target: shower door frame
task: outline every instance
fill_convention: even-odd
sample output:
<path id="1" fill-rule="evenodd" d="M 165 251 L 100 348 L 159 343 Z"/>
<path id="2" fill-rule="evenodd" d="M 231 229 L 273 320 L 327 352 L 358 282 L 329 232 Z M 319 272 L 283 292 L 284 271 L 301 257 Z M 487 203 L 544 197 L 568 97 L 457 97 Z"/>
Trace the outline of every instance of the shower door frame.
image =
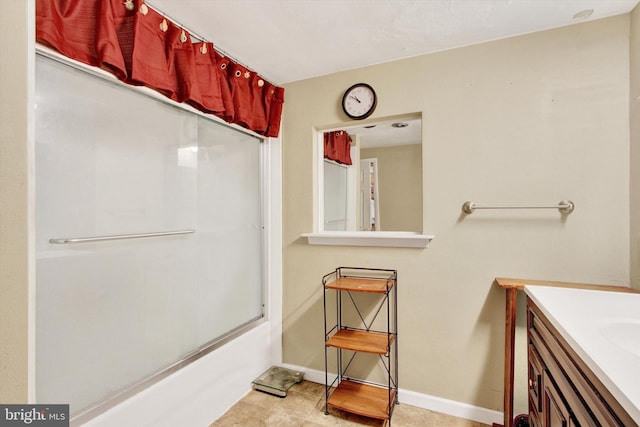
<path id="1" fill-rule="evenodd" d="M 71 425 L 83 424 L 114 408 L 183 368 L 221 348 L 230 342 L 263 324 L 267 323 L 270 360 L 265 361 L 266 365 L 282 363 L 281 341 L 282 281 L 282 270 L 281 233 L 282 229 L 281 158 L 281 138 L 266 138 L 238 126 L 229 124 L 215 117 L 201 113 L 187 105 L 177 103 L 148 88 L 126 85 L 118 81 L 115 77 L 103 70 L 86 65 L 65 57 L 41 45 L 36 45 L 35 56 L 42 56 L 125 87 L 175 107 L 262 140 L 260 144 L 260 161 L 262 165 L 261 190 L 262 218 L 262 252 L 261 267 L 263 280 L 262 287 L 263 315 L 259 318 L 242 325 L 230 331 L 223 336 L 203 345 L 170 365 L 111 396 L 74 414 L 71 419 Z M 29 309 L 31 322 L 29 328 L 30 337 L 29 364 L 29 394 L 31 402 L 35 402 L 35 377 L 36 373 L 35 350 L 35 295 L 31 295 Z M 30 256 L 35 264 L 35 248 L 31 248 Z M 35 172 L 31 171 L 30 177 L 35 184 Z M 35 294 L 35 288 L 30 293 Z"/>

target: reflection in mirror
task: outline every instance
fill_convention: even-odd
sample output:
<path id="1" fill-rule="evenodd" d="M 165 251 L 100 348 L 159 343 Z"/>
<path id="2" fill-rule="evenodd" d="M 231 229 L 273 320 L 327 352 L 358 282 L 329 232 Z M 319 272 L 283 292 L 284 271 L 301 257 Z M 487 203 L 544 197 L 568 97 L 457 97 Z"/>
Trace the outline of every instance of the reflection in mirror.
<path id="1" fill-rule="evenodd" d="M 387 120 L 323 133 L 325 149 L 322 171 L 323 192 L 322 231 L 405 231 L 422 232 L 422 140 L 421 117 L 413 116 L 409 118 Z"/>

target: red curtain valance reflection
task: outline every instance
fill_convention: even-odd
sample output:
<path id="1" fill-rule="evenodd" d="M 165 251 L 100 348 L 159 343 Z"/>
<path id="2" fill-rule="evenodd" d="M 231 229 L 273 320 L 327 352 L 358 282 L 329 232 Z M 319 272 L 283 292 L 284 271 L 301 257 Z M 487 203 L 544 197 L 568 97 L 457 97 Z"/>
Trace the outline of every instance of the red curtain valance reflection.
<path id="1" fill-rule="evenodd" d="M 147 86 L 178 102 L 188 103 L 198 110 L 211 114 L 265 136 L 278 137 L 285 90 L 266 81 L 255 72 L 218 53 L 211 42 L 193 42 L 189 33 L 163 16 L 140 0 L 36 0 L 36 40 L 75 60 L 107 70 L 127 84 Z"/>
<path id="2" fill-rule="evenodd" d="M 351 165 L 352 163 L 350 152 L 351 143 L 352 139 L 346 131 L 338 130 L 339 131 L 325 132 L 324 135 L 324 157 L 342 164 Z"/>

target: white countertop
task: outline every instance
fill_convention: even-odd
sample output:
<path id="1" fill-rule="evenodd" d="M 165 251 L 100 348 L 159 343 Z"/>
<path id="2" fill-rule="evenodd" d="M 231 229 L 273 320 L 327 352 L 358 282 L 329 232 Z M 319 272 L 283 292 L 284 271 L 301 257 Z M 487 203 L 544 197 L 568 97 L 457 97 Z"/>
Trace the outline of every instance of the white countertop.
<path id="1" fill-rule="evenodd" d="M 539 286 L 525 286 L 525 292 L 536 304 L 562 336 L 566 340 L 635 421 L 640 423 L 640 294 L 625 293 Z"/>

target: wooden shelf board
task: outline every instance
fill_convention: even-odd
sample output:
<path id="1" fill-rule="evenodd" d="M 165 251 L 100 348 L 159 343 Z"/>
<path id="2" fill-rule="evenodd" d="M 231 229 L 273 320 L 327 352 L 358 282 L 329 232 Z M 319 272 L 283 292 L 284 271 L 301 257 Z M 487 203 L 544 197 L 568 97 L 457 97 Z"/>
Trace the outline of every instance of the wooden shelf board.
<path id="1" fill-rule="evenodd" d="M 326 341 L 327 346 L 354 351 L 381 354 L 387 354 L 389 350 L 390 346 L 394 339 L 394 335 L 384 333 L 345 329 L 341 329 Z"/>
<path id="2" fill-rule="evenodd" d="M 358 292 L 379 293 L 383 294 L 388 292 L 392 288 L 394 284 L 393 280 L 368 278 L 340 277 L 336 279 L 336 280 L 325 285 L 326 289 L 340 290 Z"/>
<path id="3" fill-rule="evenodd" d="M 390 418 L 390 406 L 395 404 L 396 396 L 396 391 L 391 389 L 391 400 L 389 397 L 389 390 L 386 388 L 365 384 L 355 382 L 347 380 L 343 380 L 329 398 L 327 403 L 332 407 L 360 415 L 372 418 L 385 420 Z"/>

